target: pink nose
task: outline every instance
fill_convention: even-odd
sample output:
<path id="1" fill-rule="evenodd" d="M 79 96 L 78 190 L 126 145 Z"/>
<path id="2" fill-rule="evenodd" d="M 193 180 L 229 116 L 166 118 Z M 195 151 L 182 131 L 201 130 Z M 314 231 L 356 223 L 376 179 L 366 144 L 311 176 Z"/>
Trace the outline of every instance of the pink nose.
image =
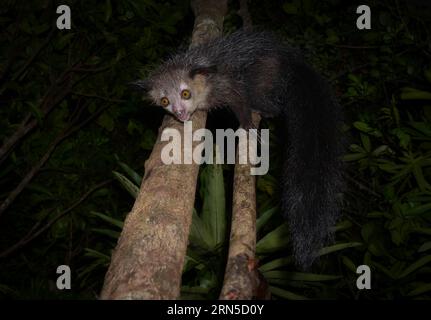
<path id="1" fill-rule="evenodd" d="M 177 117 L 181 118 L 185 116 L 186 113 L 185 109 L 176 107 L 177 106 L 173 106 L 173 111 Z"/>
<path id="2" fill-rule="evenodd" d="M 182 110 L 176 110 L 175 113 L 178 117 L 183 118 L 185 116 L 186 112 L 184 109 L 180 109 Z"/>

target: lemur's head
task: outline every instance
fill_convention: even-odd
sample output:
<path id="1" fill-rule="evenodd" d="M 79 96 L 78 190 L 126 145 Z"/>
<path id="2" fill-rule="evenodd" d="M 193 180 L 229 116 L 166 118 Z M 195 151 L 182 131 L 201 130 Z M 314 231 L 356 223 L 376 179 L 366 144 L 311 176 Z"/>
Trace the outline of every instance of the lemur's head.
<path id="1" fill-rule="evenodd" d="M 148 78 L 144 80 L 134 81 L 134 85 L 146 90 L 154 103 L 162 107 L 174 115 L 178 119 L 183 122 L 187 121 L 196 109 L 205 109 L 207 97 L 210 89 L 206 78 L 212 73 L 216 72 L 215 67 L 204 67 L 200 66 L 194 67 L 189 70 L 182 68 L 169 68 L 163 66 Z"/>

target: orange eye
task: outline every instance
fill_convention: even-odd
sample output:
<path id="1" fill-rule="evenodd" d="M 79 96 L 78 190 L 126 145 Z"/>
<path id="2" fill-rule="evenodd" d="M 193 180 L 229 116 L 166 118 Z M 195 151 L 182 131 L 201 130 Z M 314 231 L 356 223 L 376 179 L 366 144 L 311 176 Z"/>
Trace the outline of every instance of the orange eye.
<path id="1" fill-rule="evenodd" d="M 191 98 L 191 92 L 189 90 L 185 89 L 186 90 L 182 90 L 181 95 L 182 99 L 183 99 L 187 100 Z"/>
<path id="2" fill-rule="evenodd" d="M 163 107 L 167 107 L 169 105 L 169 101 L 168 98 L 164 97 L 163 97 L 160 102 Z"/>

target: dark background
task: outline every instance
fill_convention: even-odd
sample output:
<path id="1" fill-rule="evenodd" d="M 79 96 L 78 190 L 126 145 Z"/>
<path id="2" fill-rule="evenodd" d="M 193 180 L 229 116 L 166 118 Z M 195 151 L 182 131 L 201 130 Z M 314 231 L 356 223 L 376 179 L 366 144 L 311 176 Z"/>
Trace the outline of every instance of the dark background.
<path id="1" fill-rule="evenodd" d="M 0 140 L 2 145 L 15 135 L 24 134 L 0 161 L 0 204 L 11 198 L 11 204 L 0 214 L 0 297 L 16 299 L 94 299 L 98 296 L 122 222 L 134 201 L 133 195 L 143 173 L 143 165 L 151 150 L 164 112 L 141 99 L 142 95 L 129 89 L 126 83 L 144 76 L 156 64 L 180 47 L 188 45 L 193 27 L 193 16 L 188 1 L 13 1 L 2 1 L 0 13 Z M 258 179 L 259 239 L 257 251 L 262 273 L 268 282 L 274 299 L 429 299 L 431 295 L 431 185 L 431 42 L 430 36 L 431 8 L 428 1 L 372 1 L 354 3 L 343 1 L 282 0 L 276 1 L 250 1 L 249 8 L 255 28 L 275 31 L 281 38 L 302 49 L 308 61 L 328 78 L 346 114 L 345 132 L 350 146 L 345 157 L 348 167 L 345 176 L 348 186 L 343 217 L 337 226 L 336 242 L 324 251 L 319 261 L 309 273 L 298 272 L 292 263 L 286 230 L 279 227 L 277 172 L 279 168 L 278 138 L 283 133 L 276 120 L 262 125 L 271 128 L 271 169 L 269 174 Z M 208 299 L 217 297 L 223 276 L 226 242 L 209 244 L 192 236 L 183 278 L 182 298 Z M 208 199 L 224 208 L 227 222 L 229 218 L 232 167 L 226 166 L 217 169 L 202 166 L 196 204 L 197 216 L 211 209 L 204 205 Z M 70 265 L 72 272 L 72 289 L 61 291 L 56 288 L 56 267 L 63 264 Z M 372 269 L 372 289 L 359 291 L 356 286 L 356 267 L 365 263 Z M 61 4 L 69 4 L 72 14 L 72 30 L 56 29 L 56 7 Z M 372 30 L 356 29 L 356 6 L 369 4 L 372 14 Z M 223 32 L 229 33 L 241 27 L 237 1 L 231 1 Z M 209 126 L 214 128 L 229 113 L 210 113 Z M 226 196 L 211 191 L 212 181 L 221 181 Z"/>

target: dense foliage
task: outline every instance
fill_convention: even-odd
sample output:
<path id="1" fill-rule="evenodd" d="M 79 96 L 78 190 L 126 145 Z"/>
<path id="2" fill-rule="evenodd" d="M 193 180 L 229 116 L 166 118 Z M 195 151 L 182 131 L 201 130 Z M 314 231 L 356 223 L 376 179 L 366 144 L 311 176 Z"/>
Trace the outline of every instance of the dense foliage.
<path id="1" fill-rule="evenodd" d="M 72 30 L 55 29 L 57 3 L 45 0 L 22 2 L 9 0 L 0 7 L 0 129 L 1 151 L 10 142 L 10 147 L 0 161 L 0 296 L 12 298 L 68 298 L 91 299 L 97 297 L 125 216 L 132 206 L 143 172 L 143 164 L 153 144 L 164 112 L 141 100 L 140 95 L 129 90 L 127 83 L 145 74 L 150 67 L 180 45 L 187 44 L 193 25 L 193 17 L 187 1 L 63 1 L 72 8 Z M 430 298 L 431 220 L 431 44 L 430 34 L 431 7 L 420 1 L 371 1 L 372 30 L 359 31 L 356 27 L 356 6 L 342 1 L 280 0 L 276 1 L 251 1 L 249 9 L 254 23 L 261 29 L 274 30 L 283 38 L 300 47 L 312 65 L 329 78 L 346 113 L 345 135 L 349 137 L 345 176 L 347 183 L 343 218 L 336 227 L 336 242 L 321 251 L 319 263 L 308 273 L 296 271 L 290 255 L 289 235 L 278 211 L 278 176 L 281 155 L 277 147 L 282 131 L 276 120 L 262 124 L 271 128 L 271 168 L 269 174 L 258 179 L 258 240 L 257 249 L 261 272 L 267 281 L 274 298 L 359 299 Z M 188 252 L 184 269 L 182 293 L 184 298 L 216 298 L 223 279 L 230 217 L 232 166 L 202 166 Z M 60 291 L 55 288 L 56 268 L 63 263 L 69 265 L 73 271 L 72 291 Z M 370 266 L 372 273 L 372 291 L 356 289 L 356 268 L 363 264 Z M 237 3 L 233 0 L 225 24 L 225 33 L 240 27 Z M 216 114 L 209 117 L 214 126 Z"/>

